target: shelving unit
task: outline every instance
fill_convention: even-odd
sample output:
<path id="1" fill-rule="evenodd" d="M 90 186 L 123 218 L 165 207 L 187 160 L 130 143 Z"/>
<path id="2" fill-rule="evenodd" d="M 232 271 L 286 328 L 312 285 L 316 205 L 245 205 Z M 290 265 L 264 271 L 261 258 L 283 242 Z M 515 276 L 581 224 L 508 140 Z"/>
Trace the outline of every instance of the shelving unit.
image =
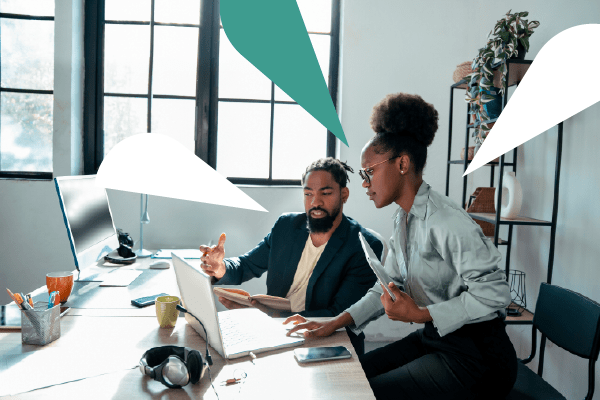
<path id="1" fill-rule="evenodd" d="M 552 279 L 559 191 L 561 157 L 562 151 L 563 124 L 561 121 L 558 126 L 554 188 L 553 193 L 553 207 L 552 216 L 550 221 L 536 219 L 525 216 L 519 216 L 513 220 L 501 217 L 499 208 L 493 213 L 468 213 L 473 219 L 488 222 L 495 225 L 493 241 L 496 246 L 502 245 L 506 246 L 505 272 L 508 279 L 510 268 L 510 256 L 512 240 L 513 227 L 520 225 L 550 227 L 550 243 L 547 278 L 546 282 L 550 284 Z M 467 156 L 471 130 L 474 126 L 468 123 L 469 117 L 467 104 L 467 121 L 465 133 L 465 160 L 452 160 L 452 141 L 454 94 L 458 88 L 460 92 L 467 89 L 467 82 L 463 79 L 450 87 L 450 108 L 448 138 L 448 150 L 446 184 L 446 196 L 449 196 L 450 184 L 450 170 L 452 165 L 463 165 L 463 174 L 471 163 Z M 532 60 L 520 60 L 512 59 L 507 61 L 507 86 L 502 99 L 502 110 L 506 106 L 508 99 L 508 88 L 519 84 L 531 64 Z M 518 148 L 513 148 L 512 153 L 512 162 L 505 162 L 505 155 L 500 156 L 499 161 L 487 163 L 485 167 L 490 168 L 490 187 L 494 187 L 496 167 L 499 167 L 498 188 L 502 188 L 504 167 L 512 167 L 513 172 L 517 173 L 517 156 Z M 526 309 L 520 317 L 507 317 L 507 323 L 518 324 L 530 324 L 534 315 Z M 463 176 L 462 205 L 467 205 L 467 176 Z M 499 237 L 501 224 L 508 226 L 508 235 L 504 240 Z M 502 190 L 496 190 L 497 204 L 501 204 Z"/>

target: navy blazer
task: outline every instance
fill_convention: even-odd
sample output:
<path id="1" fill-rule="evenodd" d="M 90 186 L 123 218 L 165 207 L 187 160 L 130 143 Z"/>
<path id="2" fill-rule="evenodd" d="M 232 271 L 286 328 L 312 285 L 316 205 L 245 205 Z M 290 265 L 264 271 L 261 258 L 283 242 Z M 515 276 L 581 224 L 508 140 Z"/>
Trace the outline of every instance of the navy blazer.
<path id="1" fill-rule="evenodd" d="M 383 247 L 381 242 L 352 219 L 343 215 L 341 222 L 330 238 L 312 273 L 307 286 L 305 310 L 299 314 L 308 317 L 329 317 L 336 316 L 361 299 L 376 282 L 376 277 L 368 264 L 358 237 L 358 231 L 362 233 L 380 259 Z M 224 275 L 216 284 L 237 285 L 252 278 L 261 276 L 265 271 L 269 271 L 267 278 L 267 295 L 285 297 L 291 287 L 297 267 L 309 235 L 306 213 L 288 213 L 279 217 L 269 234 L 253 249 L 240 257 L 224 259 L 227 270 Z"/>

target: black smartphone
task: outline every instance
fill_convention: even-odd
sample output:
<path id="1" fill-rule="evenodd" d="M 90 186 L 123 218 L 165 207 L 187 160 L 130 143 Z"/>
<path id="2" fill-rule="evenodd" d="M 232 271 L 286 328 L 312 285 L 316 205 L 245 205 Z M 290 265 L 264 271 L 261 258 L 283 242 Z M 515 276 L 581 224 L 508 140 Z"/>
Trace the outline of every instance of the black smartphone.
<path id="1" fill-rule="evenodd" d="M 337 346 L 333 347 L 322 347 L 304 348 L 294 349 L 294 355 L 298 362 L 301 363 L 315 362 L 319 361 L 340 359 L 351 358 L 351 353 L 347 348 L 343 346 Z"/>
<path id="2" fill-rule="evenodd" d="M 131 300 L 131 304 L 139 308 L 142 308 L 151 305 L 155 304 L 155 301 L 157 297 L 164 296 L 168 296 L 168 294 L 164 293 L 160 293 L 162 294 L 151 295 L 153 296 L 147 296 Z"/>

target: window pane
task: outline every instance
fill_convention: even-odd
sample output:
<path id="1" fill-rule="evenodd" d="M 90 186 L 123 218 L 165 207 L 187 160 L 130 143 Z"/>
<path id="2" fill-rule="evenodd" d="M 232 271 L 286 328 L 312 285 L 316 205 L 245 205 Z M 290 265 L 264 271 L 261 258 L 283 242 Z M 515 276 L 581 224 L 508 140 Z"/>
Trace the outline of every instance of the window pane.
<path id="1" fill-rule="evenodd" d="M 296 0 L 308 32 L 316 32 L 329 33 L 331 29 L 331 0 Z"/>
<path id="2" fill-rule="evenodd" d="M 108 20 L 135 21 L 150 21 L 151 17 L 151 0 L 105 0 L 105 19 Z"/>
<path id="3" fill-rule="evenodd" d="M 196 86 L 198 43 L 198 28 L 155 26 L 155 33 L 154 61 L 153 84 L 153 94 L 165 94 L 195 96 L 196 90 Z"/>
<path id="4" fill-rule="evenodd" d="M 271 82 L 265 76 L 240 54 L 235 49 L 228 40 L 222 28 L 220 34 L 219 75 L 219 98 L 238 98 L 251 99 L 270 100 L 271 96 Z"/>
<path id="5" fill-rule="evenodd" d="M 327 131 L 324 127 L 299 105 L 276 104 L 274 112 L 273 171 L 273 179 L 300 179 L 302 174 L 310 163 L 318 159 L 326 156 L 326 147 Z"/>
<path id="6" fill-rule="evenodd" d="M 167 23 L 181 23 L 198 25 L 200 18 L 200 0 L 179 0 L 175 1 L 169 0 L 156 0 L 155 5 L 155 21 Z"/>
<path id="7" fill-rule="evenodd" d="M 321 35 L 311 34 L 309 36 L 324 78 L 327 85 L 329 81 L 329 70 L 330 48 L 330 35 Z M 275 90 L 275 100 L 282 101 L 295 101 L 291 98 L 276 85 Z"/>
<path id="8" fill-rule="evenodd" d="M 114 146 L 120 141 L 135 134 L 142 133 L 147 131 L 147 106 L 148 104 L 146 99 L 132 98 L 125 98 L 105 96 L 104 99 L 104 155 L 106 156 Z"/>
<path id="9" fill-rule="evenodd" d="M 1 127 L 0 144 L 0 170 L 9 171 L 52 172 L 53 106 L 53 95 L 29 94 L 1 92 L 1 116 L 0 123 Z"/>
<path id="10" fill-rule="evenodd" d="M 241 103 L 219 102 L 218 125 L 217 171 L 227 177 L 260 178 L 268 179 L 269 171 L 270 129 L 270 104 L 250 103 Z"/>
<path id="11" fill-rule="evenodd" d="M 36 21 L 9 19 L 2 18 L 1 23 L 1 83 L 4 88 L 11 88 L 45 90 L 53 90 L 54 74 L 54 21 Z"/>
<path id="12" fill-rule="evenodd" d="M 54 16 L 55 10 L 55 4 L 54 0 L 0 0 L 0 12 L 4 13 L 21 14 L 39 16 Z"/>
<path id="13" fill-rule="evenodd" d="M 147 94 L 148 90 L 149 65 L 150 31 L 149 26 L 122 25 L 106 24 L 105 29 L 105 64 L 104 91 L 111 93 Z"/>
<path id="14" fill-rule="evenodd" d="M 194 131 L 195 123 L 195 100 L 153 99 L 152 106 L 152 132 L 164 134 L 176 139 L 188 149 L 193 152 L 195 151 Z"/>

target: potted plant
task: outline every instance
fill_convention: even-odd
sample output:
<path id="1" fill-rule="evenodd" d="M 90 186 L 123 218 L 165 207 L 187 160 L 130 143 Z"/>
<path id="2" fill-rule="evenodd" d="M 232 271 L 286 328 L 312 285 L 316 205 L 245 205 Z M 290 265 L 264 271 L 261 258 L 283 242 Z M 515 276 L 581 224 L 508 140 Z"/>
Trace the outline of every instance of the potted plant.
<path id="1" fill-rule="evenodd" d="M 502 108 L 501 97 L 505 92 L 506 88 L 507 70 L 506 63 L 508 59 L 517 57 L 523 59 L 525 54 L 529 49 L 529 38 L 539 25 L 538 21 L 529 21 L 523 18 L 528 17 L 528 12 L 522 12 L 511 14 L 510 9 L 504 18 L 500 19 L 489 34 L 486 45 L 480 49 L 471 66 L 473 72 L 465 77 L 468 84 L 466 95 L 466 100 L 469 104 L 469 114 L 475 115 L 473 135 L 477 144 L 481 144 L 491 129 L 490 121 L 498 117 Z M 500 75 L 500 87 L 493 87 L 494 71 L 498 71 Z"/>

